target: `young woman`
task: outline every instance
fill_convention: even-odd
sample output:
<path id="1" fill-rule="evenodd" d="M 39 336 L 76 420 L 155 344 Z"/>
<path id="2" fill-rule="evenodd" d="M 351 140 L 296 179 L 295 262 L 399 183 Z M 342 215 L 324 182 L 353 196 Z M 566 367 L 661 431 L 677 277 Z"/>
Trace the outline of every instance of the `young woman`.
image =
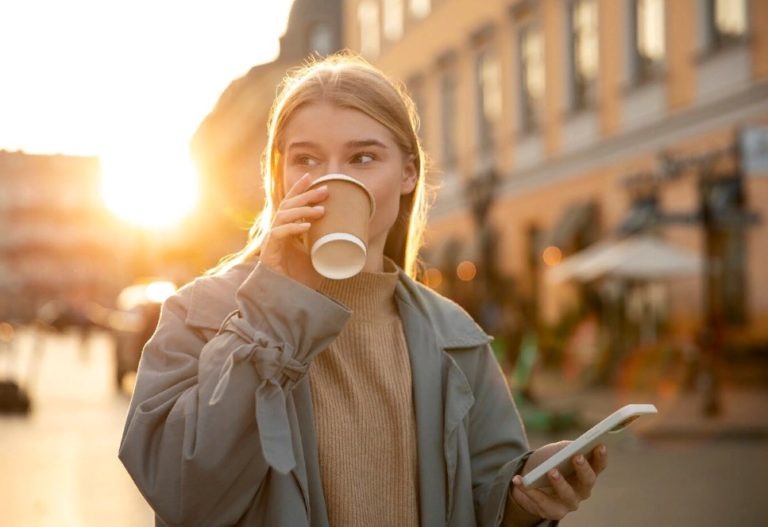
<path id="1" fill-rule="evenodd" d="M 416 132 L 417 118 L 408 95 L 375 68 L 351 55 L 336 55 L 289 75 L 272 109 L 264 161 L 265 207 L 244 250 L 209 276 L 199 278 L 166 302 L 156 333 L 145 347 L 120 449 L 120 458 L 153 508 L 159 525 L 369 526 L 498 525 L 526 526 L 560 519 L 587 497 L 607 460 L 602 446 L 589 459 L 574 458 L 575 474 L 567 479 L 553 472 L 548 490 L 527 490 L 520 485 L 520 476 L 564 446 L 559 442 L 531 452 L 504 379 L 489 349 L 489 337 L 455 304 L 412 280 L 425 220 L 424 157 Z M 342 173 L 364 182 L 376 199 L 376 212 L 371 220 L 367 261 L 362 273 L 347 280 L 326 280 L 316 273 L 299 239 L 324 212 L 327 187 L 308 189 L 313 180 L 327 173 Z"/>

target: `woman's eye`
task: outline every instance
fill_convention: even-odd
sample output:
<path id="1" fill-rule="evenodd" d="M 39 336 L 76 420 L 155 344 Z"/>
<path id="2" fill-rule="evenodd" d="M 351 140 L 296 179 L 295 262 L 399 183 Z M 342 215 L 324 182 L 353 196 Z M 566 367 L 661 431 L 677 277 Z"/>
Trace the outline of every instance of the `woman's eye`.
<path id="1" fill-rule="evenodd" d="M 357 163 L 363 163 L 361 164 L 369 163 L 375 160 L 375 155 L 368 153 L 360 153 L 353 156 L 352 162 Z"/>
<path id="2" fill-rule="evenodd" d="M 296 155 L 293 159 L 293 163 L 297 165 L 309 166 L 313 166 L 317 164 L 316 160 L 310 156 L 306 155 Z"/>

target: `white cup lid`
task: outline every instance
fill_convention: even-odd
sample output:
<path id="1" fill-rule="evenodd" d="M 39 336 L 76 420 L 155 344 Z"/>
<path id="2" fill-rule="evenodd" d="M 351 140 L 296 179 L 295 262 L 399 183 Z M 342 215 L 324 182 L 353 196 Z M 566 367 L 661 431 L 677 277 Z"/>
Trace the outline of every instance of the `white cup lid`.
<path id="1" fill-rule="evenodd" d="M 312 264 L 316 271 L 325 277 L 338 280 L 349 278 L 359 273 L 365 267 L 367 252 L 365 244 L 356 236 L 346 233 L 330 233 L 317 240 L 313 245 L 311 251 Z"/>

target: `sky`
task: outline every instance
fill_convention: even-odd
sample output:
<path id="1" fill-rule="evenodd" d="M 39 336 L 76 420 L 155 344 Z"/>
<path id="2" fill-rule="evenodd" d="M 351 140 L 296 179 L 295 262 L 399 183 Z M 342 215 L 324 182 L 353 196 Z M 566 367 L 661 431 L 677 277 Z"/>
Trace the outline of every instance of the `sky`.
<path id="1" fill-rule="evenodd" d="M 113 185 L 112 195 L 121 197 L 121 179 L 157 179 L 157 174 L 138 177 L 135 172 L 148 165 L 178 170 L 177 179 L 188 169 L 188 144 L 193 133 L 230 81 L 245 74 L 252 66 L 273 60 L 279 51 L 279 37 L 284 33 L 291 0 L 5 0 L 0 5 L 0 150 L 22 150 L 27 153 L 97 155 L 102 159 L 104 185 Z"/>

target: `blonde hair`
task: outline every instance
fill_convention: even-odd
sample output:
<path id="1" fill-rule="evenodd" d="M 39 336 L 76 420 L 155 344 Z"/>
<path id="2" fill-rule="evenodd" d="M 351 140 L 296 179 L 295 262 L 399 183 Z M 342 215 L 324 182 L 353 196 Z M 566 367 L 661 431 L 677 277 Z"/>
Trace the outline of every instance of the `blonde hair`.
<path id="1" fill-rule="evenodd" d="M 387 237 L 384 253 L 412 277 L 416 277 L 418 252 L 421 246 L 426 223 L 427 207 L 425 175 L 425 157 L 417 133 L 419 122 L 414 103 L 400 83 L 396 83 L 362 58 L 349 52 L 341 52 L 320 60 L 314 60 L 302 67 L 289 72 L 281 84 L 279 92 L 270 111 L 267 142 L 262 159 L 262 166 L 265 201 L 263 209 L 250 229 L 248 242 L 242 250 L 225 258 L 208 273 L 218 274 L 259 254 L 260 248 L 271 226 L 277 207 L 285 195 L 281 170 L 282 154 L 282 134 L 293 113 L 301 106 L 319 102 L 328 102 L 339 107 L 357 110 L 367 115 L 388 129 L 404 155 L 412 157 L 419 173 L 414 192 L 401 196 L 399 214 Z"/>

